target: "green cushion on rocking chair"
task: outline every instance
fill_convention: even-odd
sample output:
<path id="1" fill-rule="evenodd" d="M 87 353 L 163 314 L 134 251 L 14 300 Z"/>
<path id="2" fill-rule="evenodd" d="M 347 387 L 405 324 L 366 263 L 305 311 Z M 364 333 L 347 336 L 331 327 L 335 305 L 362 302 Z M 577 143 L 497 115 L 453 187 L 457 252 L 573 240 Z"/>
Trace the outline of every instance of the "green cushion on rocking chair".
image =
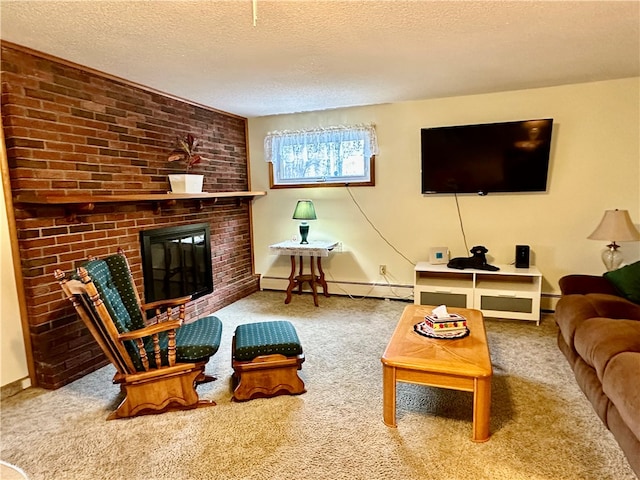
<path id="1" fill-rule="evenodd" d="M 118 255 L 110 257 L 105 260 L 94 260 L 87 262 L 84 266 L 92 279 L 119 332 L 123 333 L 144 327 L 144 321 L 129 279 L 129 271 L 124 257 Z M 222 322 L 216 316 L 208 316 L 189 323 L 185 323 L 176 331 L 176 361 L 197 363 L 206 361 L 217 352 L 220 345 L 222 329 Z M 134 341 L 126 341 L 125 346 L 137 370 L 144 371 L 138 349 Z M 166 332 L 161 332 L 159 336 L 162 363 L 167 365 L 168 343 L 168 337 Z M 156 367 L 153 342 L 151 337 L 146 337 L 145 348 L 151 367 Z"/>
<path id="2" fill-rule="evenodd" d="M 222 323 L 216 316 L 208 316 L 188 324 L 184 324 L 178 331 L 176 337 L 176 354 L 178 361 L 191 362 L 197 362 L 206 360 L 217 352 L 220 345 L 222 329 Z"/>
<path id="3" fill-rule="evenodd" d="M 176 332 L 176 361 L 181 362 L 190 362 L 194 363 L 205 362 L 218 351 L 220 345 L 222 329 L 222 323 L 216 316 L 208 316 L 190 323 L 182 325 Z M 168 337 L 166 333 L 161 333 L 159 345 L 163 364 L 166 362 L 168 349 Z M 153 344 L 150 338 L 145 343 L 145 348 L 151 366 L 155 367 L 155 360 L 153 352 Z"/>

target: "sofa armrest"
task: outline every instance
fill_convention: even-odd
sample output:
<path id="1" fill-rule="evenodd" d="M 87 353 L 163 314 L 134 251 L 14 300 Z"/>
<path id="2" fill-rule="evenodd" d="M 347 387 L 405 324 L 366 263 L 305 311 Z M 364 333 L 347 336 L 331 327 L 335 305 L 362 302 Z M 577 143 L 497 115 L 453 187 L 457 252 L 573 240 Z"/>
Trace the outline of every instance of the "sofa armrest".
<path id="1" fill-rule="evenodd" d="M 559 281 L 559 286 L 563 295 L 598 293 L 620 296 L 615 287 L 605 278 L 601 276 L 578 274 L 573 274 L 562 277 Z"/>
<path id="2" fill-rule="evenodd" d="M 607 294 L 594 293 L 585 295 L 585 297 L 593 304 L 595 309 L 598 313 L 597 317 L 602 317 L 616 319 L 637 320 L 640 321 L 640 306 L 618 295 L 614 296 Z"/>
<path id="3" fill-rule="evenodd" d="M 621 297 L 616 295 L 594 293 L 585 295 L 576 294 L 563 296 L 557 303 L 555 313 L 555 321 L 567 345 L 574 349 L 574 336 L 576 331 L 583 322 L 591 318 L 601 317 L 615 319 L 640 321 L 640 306 Z"/>

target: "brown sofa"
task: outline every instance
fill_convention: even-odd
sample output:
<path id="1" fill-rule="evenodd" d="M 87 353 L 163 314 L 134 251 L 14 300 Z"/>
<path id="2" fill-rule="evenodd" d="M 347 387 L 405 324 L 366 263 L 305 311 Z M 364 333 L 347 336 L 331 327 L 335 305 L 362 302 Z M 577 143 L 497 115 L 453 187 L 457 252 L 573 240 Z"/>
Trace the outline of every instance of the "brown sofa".
<path id="1" fill-rule="evenodd" d="M 634 472 L 640 477 L 640 306 L 625 297 L 609 278 L 585 275 L 569 275 L 562 278 L 559 283 L 563 295 L 556 306 L 555 319 L 559 328 L 558 341 L 559 348 L 569 361 L 578 384 L 607 428 L 611 431 L 625 454 Z"/>

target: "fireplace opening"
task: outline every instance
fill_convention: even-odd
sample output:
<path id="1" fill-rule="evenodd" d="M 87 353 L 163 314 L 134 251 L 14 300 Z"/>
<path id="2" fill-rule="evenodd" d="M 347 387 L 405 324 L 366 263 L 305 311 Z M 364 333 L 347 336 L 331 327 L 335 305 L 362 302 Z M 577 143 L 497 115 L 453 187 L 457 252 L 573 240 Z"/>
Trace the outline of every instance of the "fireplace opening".
<path id="1" fill-rule="evenodd" d="M 213 283 L 210 234 L 209 223 L 188 225 L 141 231 L 140 238 L 144 281 L 145 299 L 147 303 L 189 295 L 194 299 L 213 292 Z"/>

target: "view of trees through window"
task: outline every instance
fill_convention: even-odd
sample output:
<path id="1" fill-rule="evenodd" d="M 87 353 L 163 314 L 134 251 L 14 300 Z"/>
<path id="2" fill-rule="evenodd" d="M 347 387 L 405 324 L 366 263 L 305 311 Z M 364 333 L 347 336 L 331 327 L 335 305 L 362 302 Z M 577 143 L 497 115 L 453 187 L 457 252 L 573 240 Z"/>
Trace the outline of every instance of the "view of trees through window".
<path id="1" fill-rule="evenodd" d="M 364 141 L 360 140 L 354 141 L 346 141 L 326 142 L 315 144 L 299 144 L 289 145 L 282 148 L 279 166 L 279 178 L 284 181 L 291 180 L 311 179 L 333 181 L 351 177 L 362 177 L 366 175 L 368 160 L 364 162 Z"/>

